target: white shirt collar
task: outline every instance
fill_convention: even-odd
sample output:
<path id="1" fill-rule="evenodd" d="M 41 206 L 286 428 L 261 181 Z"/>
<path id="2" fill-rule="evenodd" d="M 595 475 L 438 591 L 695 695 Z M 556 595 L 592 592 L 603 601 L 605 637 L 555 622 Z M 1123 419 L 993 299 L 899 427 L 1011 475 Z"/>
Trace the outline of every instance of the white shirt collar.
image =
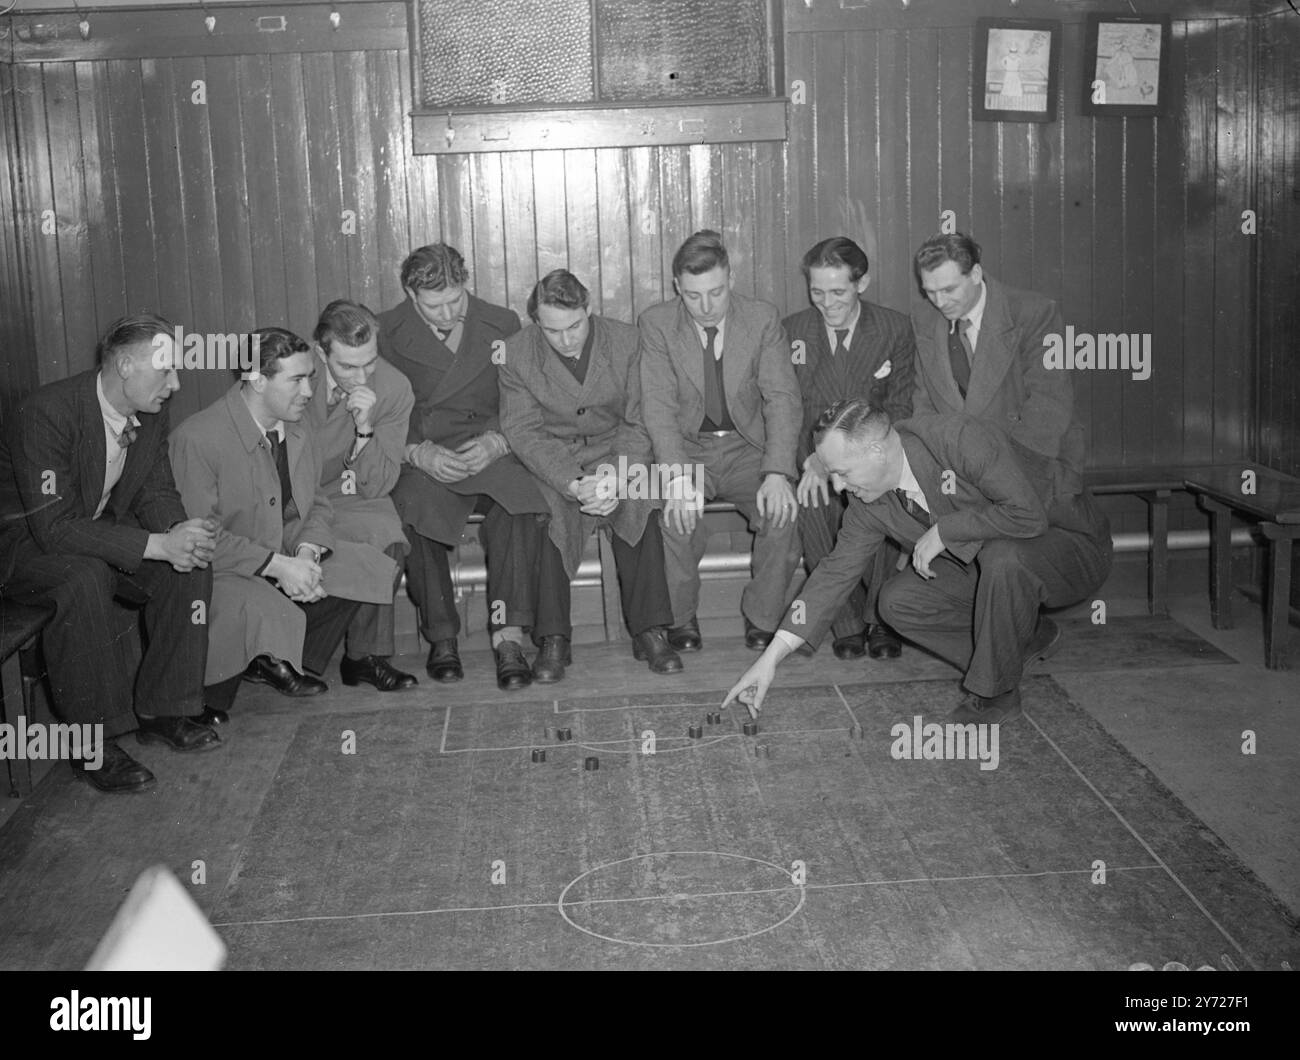
<path id="1" fill-rule="evenodd" d="M 903 464 L 898 487 L 929 513 L 930 507 L 911 468 L 905 452 L 903 452 Z"/>
<path id="2" fill-rule="evenodd" d="M 102 375 L 97 375 L 96 382 L 97 396 L 104 420 L 116 436 L 120 436 L 128 424 L 137 429 L 140 425 L 138 418 L 134 415 L 127 417 L 114 408 L 105 395 L 103 387 Z"/>
<path id="3" fill-rule="evenodd" d="M 980 295 L 975 305 L 965 318 L 971 323 L 966 333 L 973 349 L 976 344 L 977 337 L 982 325 L 982 318 L 987 302 L 987 284 L 981 280 L 980 289 Z M 952 326 L 957 326 L 955 321 Z"/>
<path id="4" fill-rule="evenodd" d="M 842 328 L 836 329 L 823 321 L 831 351 L 834 353 L 837 343 L 836 330 L 847 330 L 844 342 L 846 350 L 851 346 L 854 334 L 862 316 L 862 304 L 858 299 L 852 319 Z"/>

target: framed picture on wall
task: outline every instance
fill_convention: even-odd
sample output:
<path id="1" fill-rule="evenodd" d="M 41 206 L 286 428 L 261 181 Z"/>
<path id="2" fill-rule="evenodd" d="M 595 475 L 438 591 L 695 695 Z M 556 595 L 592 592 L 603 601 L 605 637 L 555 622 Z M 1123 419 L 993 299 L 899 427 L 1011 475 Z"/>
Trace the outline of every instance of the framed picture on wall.
<path id="1" fill-rule="evenodd" d="M 1060 69 L 1061 22 L 1025 19 L 982 18 L 977 21 L 973 62 L 974 86 L 973 119 L 988 121 L 1049 122 L 1055 121 Z"/>
<path id="2" fill-rule="evenodd" d="M 1098 115 L 1140 116 L 1158 114 L 1167 101 L 1167 75 L 1171 22 L 1169 16 L 1110 15 L 1090 13 L 1087 19 L 1084 100 L 1084 113 Z"/>

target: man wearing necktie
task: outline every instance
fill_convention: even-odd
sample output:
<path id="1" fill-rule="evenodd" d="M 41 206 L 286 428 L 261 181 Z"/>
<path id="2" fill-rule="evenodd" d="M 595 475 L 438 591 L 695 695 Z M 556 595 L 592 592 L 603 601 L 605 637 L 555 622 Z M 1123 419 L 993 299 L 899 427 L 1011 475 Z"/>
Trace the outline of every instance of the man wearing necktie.
<path id="1" fill-rule="evenodd" d="M 487 569 L 488 624 L 496 660 L 498 686 L 504 690 L 522 689 L 532 682 L 532 669 L 524 654 L 524 629 L 532 627 L 537 613 L 536 571 L 548 508 L 532 476 L 512 452 L 499 426 L 498 372 L 507 339 L 521 329 L 514 311 L 487 303 L 467 292 L 468 271 L 458 250 L 442 243 L 415 249 L 401 265 L 401 283 L 407 299 L 380 316 L 379 353 L 409 379 L 414 396 L 402 467 L 392 495 L 411 549 L 406 561 L 407 589 L 419 612 L 420 633 L 431 645 L 426 669 L 439 682 L 458 681 L 464 676 L 457 641 L 461 624 L 451 572 L 451 552 L 460 542 L 470 514 L 483 513 L 481 532 Z"/>
<path id="2" fill-rule="evenodd" d="M 151 313 L 114 320 L 98 343 L 98 367 L 48 385 L 29 396 L 9 422 L 0 452 L 0 610 L 8 600 L 49 605 L 54 611 L 41 636 L 57 714 L 63 723 L 103 726 L 103 757 L 97 769 L 91 761 L 73 764 L 99 791 L 138 792 L 154 786 L 154 775 L 117 745 L 117 737 L 134 729 L 140 742 L 159 742 L 183 752 L 212 750 L 221 743 L 205 717 L 203 681 L 208 632 L 200 617 L 210 605 L 216 524 L 202 515 L 187 519 L 167 455 L 167 401 L 180 387 L 172 324 Z M 145 635 L 142 660 L 134 654 L 138 615 L 122 604 L 143 609 Z"/>
<path id="3" fill-rule="evenodd" d="M 172 463 L 186 511 L 214 518 L 219 524 L 213 560 L 214 573 L 206 680 L 210 705 L 225 710 L 233 703 L 241 679 L 269 685 L 285 696 L 319 695 L 328 687 L 320 678 L 361 603 L 390 604 L 398 565 L 378 548 L 345 539 L 336 532 L 333 506 L 321 482 L 321 456 L 304 416 L 312 396 L 318 361 L 307 341 L 283 328 L 264 328 L 254 333 L 258 365 L 216 402 L 188 418 L 170 437 Z"/>
<path id="4" fill-rule="evenodd" d="M 803 418 L 796 457 L 803 472 L 797 491 L 800 535 L 805 566 L 810 573 L 832 549 L 845 512 L 845 498 L 833 494 L 812 442 L 812 430 L 824 409 L 838 401 L 861 395 L 887 410 L 895 421 L 911 416 L 915 344 L 908 316 L 869 302 L 864 295 L 870 281 L 868 256 L 855 242 L 842 236 L 822 240 L 805 254 L 801 264 L 813 306 L 786 318 L 783 325 L 791 343 L 791 355 L 802 396 Z M 879 549 L 875 566 L 854 589 L 832 626 L 834 655 L 838 658 L 895 658 L 902 652 L 897 636 L 879 621 L 876 605 L 880 587 L 894 572 L 900 555 L 890 543 Z"/>
<path id="5" fill-rule="evenodd" d="M 407 378 L 378 355 L 378 322 L 366 306 L 338 299 L 325 307 L 314 331 L 319 380 L 305 415 L 321 456 L 321 486 L 334 508 L 334 532 L 344 539 L 373 546 L 389 555 L 400 566 L 409 548 L 401 523 L 389 495 L 398 480 L 414 397 Z M 394 668 L 389 660 L 395 649 L 394 606 L 390 603 L 360 605 L 348 629 L 339 671 L 344 684 L 352 686 L 364 681 L 385 692 L 403 690 L 417 685 L 417 678 Z"/>
<path id="6" fill-rule="evenodd" d="M 1054 462 L 1055 488 L 1064 497 L 1081 493 L 1085 434 L 1074 416 L 1072 379 L 1068 371 L 1048 369 L 1043 362 L 1045 336 L 1063 334 L 1063 323 L 1057 303 L 1040 295 L 1004 286 L 982 268 L 980 246 L 967 235 L 957 233 L 932 237 L 917 250 L 913 269 L 926 304 L 916 305 L 911 312 L 917 352 L 913 415 L 965 413 L 998 428 L 1023 446 Z"/>
<path id="7" fill-rule="evenodd" d="M 893 576 L 881 590 L 881 616 L 903 635 L 961 669 L 965 695 L 952 716 L 959 723 L 999 723 L 1019 715 L 1023 666 L 1056 650 L 1061 632 L 1040 610 L 1072 605 L 1099 589 L 1111 570 L 1110 528 L 1086 491 L 1066 497 L 1057 492 L 1051 462 L 979 421 L 963 415 L 916 417 L 893 426 L 887 413 L 856 398 L 828 408 L 816 427 L 817 449 L 836 488 L 852 495 L 835 550 L 812 573 L 769 649 L 729 692 L 727 703 L 739 697 L 756 715 L 781 659 L 806 638 L 819 638 L 883 541 L 891 537 L 911 553 L 911 567 Z"/>
<path id="8" fill-rule="evenodd" d="M 644 420 L 667 491 L 663 518 L 666 570 L 674 621 L 667 640 L 676 651 L 697 651 L 702 646 L 698 621 L 699 565 L 708 544 L 702 504 L 715 498 L 735 503 L 755 531 L 751 579 L 741 597 L 746 646 L 761 651 L 768 643 L 785 607 L 798 550 L 795 453 L 801 416 L 798 384 L 777 309 L 773 305 L 734 293 L 728 253 L 718 233 L 706 229 L 689 237 L 674 255 L 672 266 L 677 297 L 645 310 L 639 320 L 639 350 Z M 703 492 L 695 490 L 696 468 L 702 468 Z"/>

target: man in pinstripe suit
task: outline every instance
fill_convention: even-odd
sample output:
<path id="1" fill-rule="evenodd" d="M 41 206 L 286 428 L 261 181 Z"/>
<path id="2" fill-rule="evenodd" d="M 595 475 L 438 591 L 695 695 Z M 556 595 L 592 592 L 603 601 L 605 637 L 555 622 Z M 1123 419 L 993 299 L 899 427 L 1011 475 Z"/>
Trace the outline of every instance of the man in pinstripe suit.
<path id="1" fill-rule="evenodd" d="M 99 770 L 77 763 L 81 774 L 103 792 L 143 791 L 154 785 L 153 774 L 118 747 L 115 738 L 136 728 L 140 742 L 160 742 L 182 752 L 213 750 L 221 741 L 214 730 L 201 722 L 207 638 L 206 614 L 212 591 L 211 559 L 217 527 L 205 518 L 188 519 L 175 487 L 167 449 L 166 402 L 179 387 L 172 324 L 150 313 L 115 320 L 96 349 L 101 366 L 43 387 L 26 399 L 0 446 L 0 597 L 53 604 L 54 612 L 42 635 L 56 710 L 67 723 L 103 725 L 104 758 Z M 143 606 L 144 654 L 137 668 L 133 640 L 137 618 L 114 601 Z"/>
<path id="2" fill-rule="evenodd" d="M 812 431 L 823 410 L 839 401 L 860 396 L 887 410 L 895 423 L 911 416 L 915 343 L 908 316 L 872 303 L 863 297 L 869 283 L 867 254 L 853 241 L 840 235 L 819 242 L 805 254 L 801 264 L 813 306 L 784 320 L 784 329 L 791 340 L 792 358 L 802 393 L 803 419 L 796 456 L 803 474 L 796 493 L 800 504 L 799 525 L 806 567 L 810 573 L 833 550 L 845 512 L 845 496 L 831 493 L 821 460 L 813 448 Z M 872 658 L 900 656 L 900 639 L 877 619 L 877 601 L 882 583 L 894 573 L 901 552 L 890 541 L 877 550 L 872 564 L 836 616 L 832 626 L 834 655 L 842 659 L 860 658 L 869 651 Z"/>

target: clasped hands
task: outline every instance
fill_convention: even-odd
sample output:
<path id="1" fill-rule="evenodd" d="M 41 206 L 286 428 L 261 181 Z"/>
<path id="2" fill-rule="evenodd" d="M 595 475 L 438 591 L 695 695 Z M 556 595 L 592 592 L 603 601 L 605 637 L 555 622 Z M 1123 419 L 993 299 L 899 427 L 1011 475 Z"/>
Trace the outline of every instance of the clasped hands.
<path id="1" fill-rule="evenodd" d="M 618 504 L 618 481 L 615 475 L 587 475 L 571 481 L 568 486 L 569 495 L 580 504 L 580 512 L 597 517 L 607 516 L 615 510 Z"/>
<path id="2" fill-rule="evenodd" d="M 308 548 L 300 545 L 297 554 L 292 557 L 281 554 L 274 556 L 263 572 L 265 576 L 276 581 L 281 591 L 291 600 L 297 603 L 312 603 L 329 596 L 322 583 L 322 567 Z"/>
<path id="3" fill-rule="evenodd" d="M 496 431 L 489 431 L 461 445 L 454 450 L 428 440 L 422 442 L 409 450 L 408 461 L 435 480 L 444 483 L 458 482 L 481 471 L 508 452 L 508 446 L 503 436 Z"/>
<path id="4" fill-rule="evenodd" d="M 193 518 L 178 523 L 165 533 L 151 533 L 143 558 L 159 560 L 170 563 L 176 571 L 184 572 L 207 567 L 213 557 L 219 523 L 213 518 Z"/>

